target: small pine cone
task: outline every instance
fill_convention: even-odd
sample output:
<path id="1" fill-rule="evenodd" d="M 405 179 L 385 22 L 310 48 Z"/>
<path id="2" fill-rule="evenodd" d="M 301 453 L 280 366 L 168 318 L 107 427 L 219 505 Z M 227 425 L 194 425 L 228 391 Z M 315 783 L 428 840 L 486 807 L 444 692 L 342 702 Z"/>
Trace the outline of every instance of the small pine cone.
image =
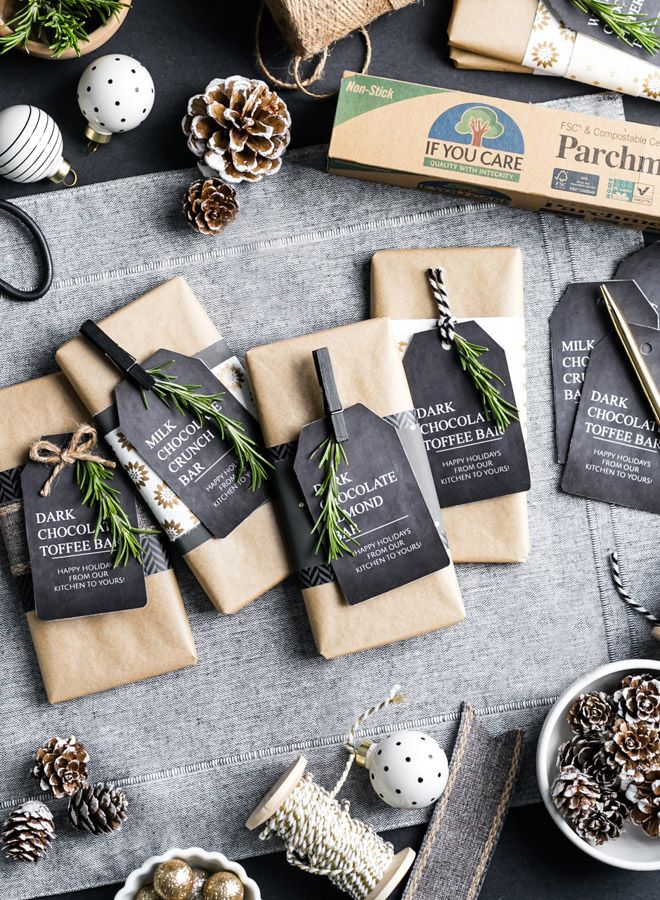
<path id="1" fill-rule="evenodd" d="M 607 741 L 605 745 L 605 752 L 611 765 L 618 768 L 622 779 L 642 782 L 647 771 L 651 769 L 660 768 L 660 732 L 645 721 L 629 722 L 617 718 L 611 740 Z"/>
<path id="2" fill-rule="evenodd" d="M 183 132 L 188 139 L 188 146 L 194 155 L 203 159 L 203 164 L 215 172 L 226 182 L 258 181 L 266 175 L 276 173 L 281 166 L 281 158 L 290 141 L 291 118 L 285 103 L 264 81 L 238 76 L 232 76 L 225 79 L 218 78 L 211 81 L 203 93 L 190 97 L 187 114 L 182 121 Z"/>
<path id="3" fill-rule="evenodd" d="M 567 718 L 571 727 L 576 734 L 584 736 L 592 736 L 610 737 L 615 718 L 610 698 L 607 694 L 600 692 L 592 692 L 583 694 L 575 700 L 569 710 Z"/>
<path id="4" fill-rule="evenodd" d="M 609 840 L 616 839 L 620 836 L 629 813 L 627 805 L 619 799 L 615 792 L 605 791 L 600 802 L 575 818 L 574 825 L 576 833 L 590 844 L 598 846 Z"/>
<path id="5" fill-rule="evenodd" d="M 214 235 L 222 233 L 228 225 L 232 222 L 239 210 L 235 189 L 217 177 L 198 179 L 192 183 L 182 198 L 182 209 L 189 223 L 193 229 L 204 235 Z"/>
<path id="6" fill-rule="evenodd" d="M 603 742 L 596 740 L 576 736 L 559 746 L 557 761 L 557 768 L 561 770 L 572 766 L 591 778 L 601 787 L 612 787 L 618 779 L 619 771 L 611 762 L 604 750 Z"/>
<path id="7" fill-rule="evenodd" d="M 582 773 L 573 766 L 561 770 L 553 784 L 551 793 L 554 804 L 561 814 L 568 820 L 575 820 L 578 815 L 583 815 L 600 803 L 602 794 L 602 789 L 591 777 Z"/>
<path id="8" fill-rule="evenodd" d="M 656 726 L 660 725 L 660 681 L 647 674 L 626 676 L 622 681 L 620 689 L 614 693 L 613 699 L 617 709 L 617 715 L 630 723 L 640 719 Z"/>
<path id="9" fill-rule="evenodd" d="M 87 780 L 87 764 L 89 760 L 89 756 L 83 745 L 73 735 L 65 739 L 55 736 L 35 753 L 36 764 L 31 771 L 31 775 L 40 782 L 41 790 L 50 791 L 55 798 L 73 795 Z"/>
<path id="10" fill-rule="evenodd" d="M 634 823 L 641 826 L 648 835 L 655 838 L 660 837 L 660 770 L 656 769 L 646 771 L 643 781 L 631 783 L 626 792 L 626 797 L 633 805 L 631 816 Z"/>
<path id="11" fill-rule="evenodd" d="M 37 801 L 28 801 L 13 811 L 4 823 L 2 830 L 2 844 L 5 855 L 9 860 L 35 862 L 46 852 L 55 837 L 55 831 L 52 813 L 46 805 Z"/>
<path id="12" fill-rule="evenodd" d="M 120 829 L 127 816 L 128 801 L 123 791 L 111 783 L 100 782 L 96 784 L 86 784 L 69 800 L 68 815 L 71 823 L 80 830 L 85 830 L 93 834 L 110 833 Z"/>

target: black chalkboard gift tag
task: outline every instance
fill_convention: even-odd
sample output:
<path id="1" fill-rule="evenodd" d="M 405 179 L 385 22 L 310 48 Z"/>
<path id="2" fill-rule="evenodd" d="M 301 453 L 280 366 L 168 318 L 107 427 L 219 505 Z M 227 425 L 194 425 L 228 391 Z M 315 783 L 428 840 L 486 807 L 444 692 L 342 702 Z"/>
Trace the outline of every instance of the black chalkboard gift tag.
<path id="1" fill-rule="evenodd" d="M 657 311 L 660 306 L 660 242 L 656 241 L 624 258 L 620 263 L 615 274 L 615 278 L 622 279 L 634 280 Z"/>
<path id="2" fill-rule="evenodd" d="M 448 507 L 528 491 L 530 487 L 530 477 L 525 443 L 520 422 L 514 419 L 502 433 L 484 410 L 479 393 L 470 377 L 462 368 L 455 348 L 443 349 L 439 328 L 413 334 L 405 354 L 403 362 L 441 506 Z M 455 326 L 457 333 L 469 341 L 488 349 L 482 358 L 486 365 L 503 379 L 496 384 L 503 398 L 516 405 L 505 351 L 476 321 L 466 321 Z"/>
<path id="3" fill-rule="evenodd" d="M 635 40 L 627 42 L 619 37 L 597 16 L 592 12 L 581 10 L 574 0 L 543 0 L 554 17 L 558 19 L 563 25 L 572 30 L 629 54 L 657 64 L 660 59 L 660 54 L 650 54 Z M 616 8 L 632 14 L 641 14 L 650 20 L 656 19 L 660 13 L 660 0 L 643 0 L 643 4 L 636 0 L 620 0 L 615 4 Z"/>
<path id="4" fill-rule="evenodd" d="M 561 463 L 565 463 L 588 362 L 592 349 L 611 329 L 611 320 L 604 305 L 600 301 L 600 286 L 605 284 L 628 321 L 654 328 L 658 328 L 658 313 L 635 282 L 631 280 L 612 280 L 603 282 L 574 282 L 567 287 L 552 313 L 550 319 L 550 331 L 557 459 Z"/>
<path id="5" fill-rule="evenodd" d="M 167 405 L 151 391 L 145 392 L 146 404 L 139 387 L 128 379 L 118 385 L 115 392 L 118 419 L 122 431 L 140 455 L 164 482 L 201 521 L 214 537 L 224 538 L 269 498 L 263 485 L 255 491 L 250 490 L 250 472 L 246 471 L 239 475 L 239 464 L 230 443 L 221 437 L 216 425 L 208 420 L 201 425 L 193 415 Z M 151 369 L 171 362 L 166 371 L 176 376 L 178 383 L 199 385 L 205 394 L 223 394 L 216 402 L 219 410 L 227 417 L 241 423 L 247 435 L 259 442 L 260 436 L 256 421 L 201 360 L 162 348 L 142 364 L 144 369 Z"/>
<path id="6" fill-rule="evenodd" d="M 82 496 L 76 480 L 75 465 L 67 465 L 61 470 L 48 497 L 41 497 L 40 492 L 49 474 L 49 469 L 42 464 L 28 461 L 22 470 L 21 479 L 27 539 L 31 567 L 36 615 L 43 620 L 63 619 L 142 608 L 147 602 L 144 572 L 140 563 L 132 556 L 125 566 L 113 567 L 113 547 L 107 527 L 102 528 L 96 537 L 97 510 L 82 503 Z M 119 489 L 119 501 L 133 526 L 138 524 L 134 497 L 128 479 L 119 467 L 114 469 L 112 487 Z M 47 436 L 46 440 L 62 447 L 71 439 L 70 435 Z"/>
<path id="7" fill-rule="evenodd" d="M 349 461 L 338 474 L 341 507 L 356 524 L 354 555 L 346 554 L 331 564 L 345 599 L 350 604 L 356 604 L 413 582 L 449 565 L 449 557 L 441 536 L 441 522 L 434 521 L 396 428 L 360 403 L 342 410 L 348 438 L 343 444 Z M 310 516 L 310 530 L 321 511 L 320 500 L 315 494 L 321 477 L 317 449 L 329 435 L 332 427 L 327 417 L 302 427 L 296 452 L 294 471 Z"/>
<path id="8" fill-rule="evenodd" d="M 648 402 L 617 336 L 611 333 L 601 339 L 592 350 L 574 425 L 567 462 L 562 479 L 562 489 L 569 493 L 660 514 L 660 430 L 653 416 Z M 630 323 L 630 328 L 645 357 L 646 362 L 655 380 L 660 384 L 660 331 Z"/>

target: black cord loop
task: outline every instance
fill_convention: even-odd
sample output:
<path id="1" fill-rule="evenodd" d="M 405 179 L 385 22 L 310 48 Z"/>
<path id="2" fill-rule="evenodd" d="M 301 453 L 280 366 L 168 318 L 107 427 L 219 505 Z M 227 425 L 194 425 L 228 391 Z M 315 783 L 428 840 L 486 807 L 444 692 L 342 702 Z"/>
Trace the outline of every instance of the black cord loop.
<path id="1" fill-rule="evenodd" d="M 33 237 L 38 249 L 42 265 L 42 276 L 39 285 L 31 290 L 17 288 L 0 278 L 0 293 L 4 294 L 11 299 L 19 301 L 33 301 L 42 298 L 51 287 L 53 279 L 53 269 L 52 258 L 47 241 L 42 231 L 35 221 L 24 211 L 14 204 L 0 198 L 0 209 L 23 224 L 29 231 Z"/>

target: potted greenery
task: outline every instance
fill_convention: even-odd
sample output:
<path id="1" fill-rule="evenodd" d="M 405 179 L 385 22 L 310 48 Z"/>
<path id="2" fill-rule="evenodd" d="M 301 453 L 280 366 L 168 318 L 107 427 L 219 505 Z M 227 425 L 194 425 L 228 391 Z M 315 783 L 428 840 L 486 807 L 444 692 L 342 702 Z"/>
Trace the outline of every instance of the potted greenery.
<path id="1" fill-rule="evenodd" d="M 80 56 L 94 51 L 108 40 L 118 29 L 127 15 L 132 0 L 59 0 L 55 3 L 50 0 L 0 0 L 0 55 L 16 47 L 39 58 L 66 59 Z"/>

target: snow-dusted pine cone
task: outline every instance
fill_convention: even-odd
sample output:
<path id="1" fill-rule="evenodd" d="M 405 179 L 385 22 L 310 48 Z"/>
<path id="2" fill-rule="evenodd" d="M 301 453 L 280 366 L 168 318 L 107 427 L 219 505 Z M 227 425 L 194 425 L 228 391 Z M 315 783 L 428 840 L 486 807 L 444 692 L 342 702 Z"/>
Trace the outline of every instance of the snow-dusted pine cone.
<path id="1" fill-rule="evenodd" d="M 599 785 L 589 776 L 581 772 L 573 766 L 562 769 L 552 785 L 551 794 L 554 804 L 566 820 L 572 821 L 579 815 L 584 815 L 600 803 L 603 791 Z"/>
<path id="2" fill-rule="evenodd" d="M 660 681 L 647 674 L 640 675 L 628 675 L 622 681 L 620 689 L 615 692 L 613 697 L 617 710 L 617 715 L 629 722 L 640 720 L 646 721 L 658 727 L 660 723 Z"/>
<path id="3" fill-rule="evenodd" d="M 628 722 L 617 718 L 611 740 L 607 741 L 605 745 L 605 752 L 611 764 L 619 769 L 620 774 L 623 779 L 639 782 L 643 781 L 645 772 L 651 769 L 660 768 L 660 732 L 645 721 Z"/>
<path id="4" fill-rule="evenodd" d="M 620 800 L 615 792 L 605 791 L 601 797 L 601 801 L 575 817 L 573 825 L 577 834 L 592 845 L 600 845 L 609 840 L 615 839 L 619 837 L 629 814 L 628 808 L 625 803 Z"/>
<path id="5" fill-rule="evenodd" d="M 285 103 L 264 81 L 239 76 L 216 78 L 209 83 L 204 92 L 190 98 L 187 113 L 182 122 L 183 131 L 188 139 L 188 148 L 210 169 L 224 180 L 233 183 L 244 181 L 258 181 L 266 175 L 276 173 L 281 166 L 282 156 L 290 141 L 291 118 Z"/>
<path id="6" fill-rule="evenodd" d="M 236 198 L 236 191 L 232 186 L 225 183 L 219 178 L 201 178 L 194 181 L 186 191 L 182 199 L 182 209 L 190 226 L 195 230 L 204 235 L 216 235 L 222 233 L 235 217 L 239 208 Z"/>
<path id="7" fill-rule="evenodd" d="M 652 769 L 645 772 L 643 781 L 631 783 L 626 792 L 627 799 L 634 804 L 631 813 L 631 817 L 634 823 L 641 826 L 648 835 L 655 838 L 660 836 L 660 770 Z"/>
<path id="8" fill-rule="evenodd" d="M 80 830 L 85 830 L 93 834 L 110 833 L 120 829 L 127 816 L 128 801 L 123 791 L 111 783 L 100 782 L 96 784 L 87 784 L 78 791 L 69 801 L 68 815 L 72 824 Z"/>
<path id="9" fill-rule="evenodd" d="M 558 748 L 557 766 L 559 770 L 572 766 L 590 777 L 601 787 L 611 787 L 617 782 L 619 775 L 619 770 L 613 766 L 604 749 L 603 741 L 576 736 L 563 744 Z"/>
<path id="10" fill-rule="evenodd" d="M 49 847 L 55 837 L 55 831 L 52 813 L 46 805 L 37 801 L 28 801 L 13 811 L 4 823 L 2 830 L 2 845 L 6 857 L 11 860 L 33 862 L 37 861 Z"/>
<path id="11" fill-rule="evenodd" d="M 35 752 L 36 763 L 31 771 L 31 775 L 40 782 L 40 786 L 42 790 L 51 792 L 56 799 L 65 796 L 72 796 L 87 780 L 87 764 L 89 760 L 89 756 L 83 745 L 73 736 L 62 738 L 55 736 Z"/>
<path id="12" fill-rule="evenodd" d="M 602 692 L 592 692 L 579 696 L 570 707 L 567 718 L 571 727 L 576 734 L 584 736 L 592 736 L 609 737 L 615 720 L 611 699 L 608 695 Z"/>

